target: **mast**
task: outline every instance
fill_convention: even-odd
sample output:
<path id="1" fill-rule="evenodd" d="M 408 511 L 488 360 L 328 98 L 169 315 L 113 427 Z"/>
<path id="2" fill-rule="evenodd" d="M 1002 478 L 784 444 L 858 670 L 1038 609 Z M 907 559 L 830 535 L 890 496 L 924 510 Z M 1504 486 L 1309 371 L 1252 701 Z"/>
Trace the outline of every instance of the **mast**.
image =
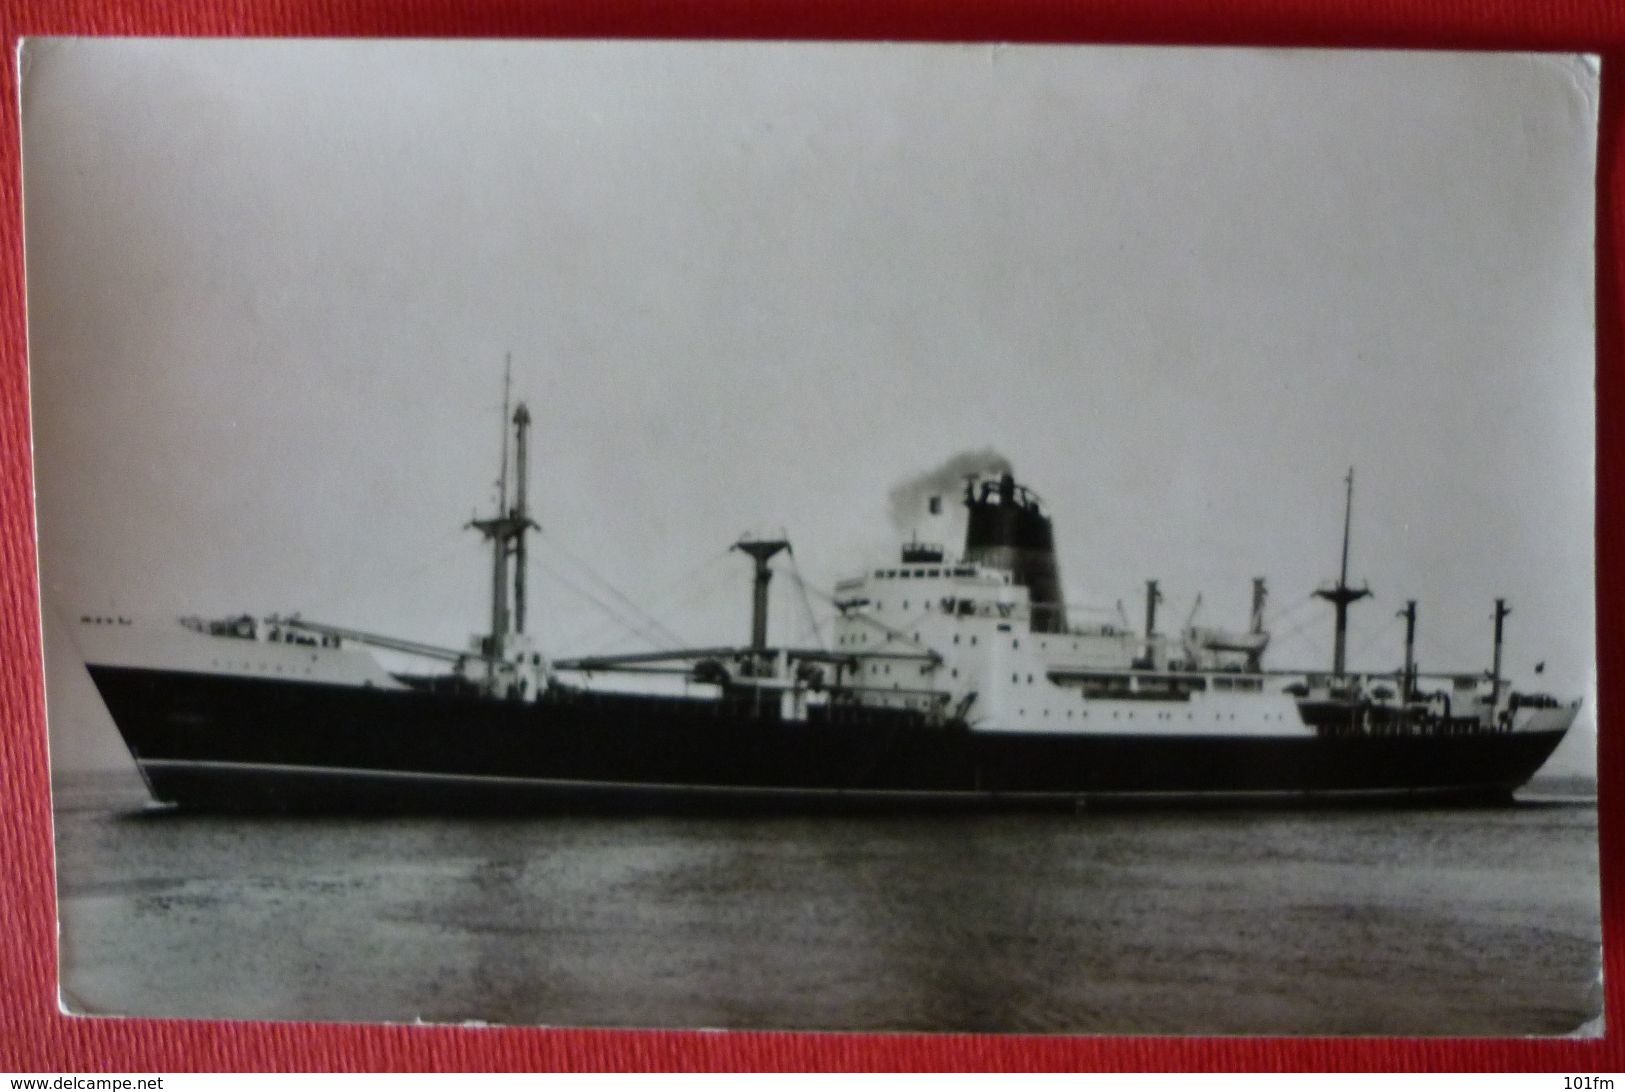
<path id="1" fill-rule="evenodd" d="M 1498 702 L 1500 694 L 1503 639 L 1503 624 L 1505 619 L 1511 612 L 1511 608 L 1507 606 L 1505 598 L 1496 598 L 1495 603 L 1494 626 L 1494 650 L 1493 655 L 1491 707 L 1494 708 Z"/>
<path id="2" fill-rule="evenodd" d="M 511 402 L 511 357 L 509 353 L 505 376 L 496 514 L 489 517 L 472 519 L 467 526 L 480 531 L 492 546 L 492 579 L 490 632 L 485 644 L 485 654 L 489 657 L 488 676 L 494 680 L 496 660 L 502 657 L 509 637 L 523 631 L 525 607 L 525 533 L 538 526 L 528 517 L 526 499 L 528 410 L 522 402 L 512 413 L 517 485 L 515 500 L 510 504 L 509 477 L 509 409 Z M 512 582 L 513 608 L 510 612 L 510 578 Z M 510 558 L 518 563 L 516 569 L 510 571 Z"/>
<path id="3" fill-rule="evenodd" d="M 1406 620 L 1404 667 L 1402 679 L 1402 700 L 1408 702 L 1412 700 L 1415 689 L 1415 670 L 1414 645 L 1417 614 L 1417 600 L 1407 600 L 1405 608 L 1396 615 Z"/>
<path id="4" fill-rule="evenodd" d="M 1254 635 L 1265 633 L 1264 622 L 1264 614 L 1268 594 L 1266 578 L 1256 576 L 1253 580 L 1250 631 Z M 1262 659 L 1264 648 L 1261 646 L 1247 653 L 1247 670 L 1256 673 L 1262 670 Z"/>
<path id="5" fill-rule="evenodd" d="M 493 535 L 493 583 L 491 633 L 495 636 L 508 633 L 507 571 L 507 550 L 506 535 Z M 508 449 L 507 426 L 511 393 L 511 354 L 505 354 L 504 390 L 497 507 L 498 520 L 508 513 Z"/>
<path id="6" fill-rule="evenodd" d="M 1348 565 L 1350 538 L 1354 471 L 1351 467 L 1346 478 L 1346 502 L 1340 574 L 1336 586 L 1317 590 L 1314 595 L 1332 602 L 1335 609 L 1335 629 L 1333 674 L 1339 676 L 1344 675 L 1346 664 L 1347 613 L 1349 605 L 1373 594 L 1366 586 L 1356 589 L 1348 586 Z"/>
<path id="7" fill-rule="evenodd" d="M 518 525 L 514 551 L 513 595 L 514 631 L 521 634 L 525 632 L 527 554 L 525 531 L 534 525 L 528 516 L 527 479 L 527 435 L 531 419 L 526 406 L 522 402 L 515 410 L 513 415 L 516 475 L 514 518 Z"/>
<path id="8" fill-rule="evenodd" d="M 753 582 L 751 648 L 757 652 L 767 648 L 768 592 L 772 574 L 768 562 L 776 554 L 789 548 L 789 542 L 782 539 L 770 540 L 756 540 L 742 539 L 732 547 L 749 555 L 754 560 L 754 578 Z"/>
<path id="9" fill-rule="evenodd" d="M 1156 665 L 1155 642 L 1154 644 L 1157 606 L 1163 599 L 1158 580 L 1152 579 L 1146 581 L 1146 600 L 1144 653 L 1143 664 L 1146 668 L 1156 669 Z"/>

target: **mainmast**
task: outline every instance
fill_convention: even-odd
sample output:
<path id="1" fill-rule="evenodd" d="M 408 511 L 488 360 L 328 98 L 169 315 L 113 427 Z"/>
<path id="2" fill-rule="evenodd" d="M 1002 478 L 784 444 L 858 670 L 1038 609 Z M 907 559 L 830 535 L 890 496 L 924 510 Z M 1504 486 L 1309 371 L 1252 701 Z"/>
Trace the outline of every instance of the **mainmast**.
<path id="1" fill-rule="evenodd" d="M 492 545 L 492 582 L 490 632 L 483 651 L 490 661 L 488 671 L 495 672 L 495 661 L 503 656 L 509 637 L 523 632 L 525 621 L 525 534 L 539 526 L 528 516 L 527 483 L 527 436 L 531 416 L 522 402 L 510 414 L 511 360 L 510 355 L 504 383 L 502 439 L 496 515 L 472 520 L 468 526 L 481 532 Z M 516 481 L 512 499 L 509 494 L 509 443 L 513 445 Z M 510 582 L 512 594 L 512 607 L 510 611 Z"/>
<path id="2" fill-rule="evenodd" d="M 1335 609 L 1335 634 L 1333 668 L 1334 675 L 1342 676 L 1345 671 L 1347 612 L 1349 605 L 1373 594 L 1368 587 L 1353 588 L 1348 585 L 1348 562 L 1350 538 L 1354 471 L 1351 467 L 1346 478 L 1346 502 L 1341 565 L 1339 579 L 1334 587 L 1318 589 L 1313 595 L 1331 602 Z"/>

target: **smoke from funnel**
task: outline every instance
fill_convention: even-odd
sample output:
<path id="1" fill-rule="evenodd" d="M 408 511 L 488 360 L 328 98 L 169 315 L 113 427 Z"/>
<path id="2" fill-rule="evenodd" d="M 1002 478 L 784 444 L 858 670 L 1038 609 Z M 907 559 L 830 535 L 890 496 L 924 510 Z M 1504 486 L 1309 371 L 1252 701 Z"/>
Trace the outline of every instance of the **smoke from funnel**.
<path id="1" fill-rule="evenodd" d="M 889 512 L 892 523 L 900 534 L 913 532 L 927 516 L 930 497 L 939 495 L 943 498 L 942 507 L 943 513 L 958 513 L 966 476 L 990 473 L 1001 474 L 1014 470 L 1010 460 L 992 448 L 958 452 L 936 467 L 897 484 L 889 492 Z"/>

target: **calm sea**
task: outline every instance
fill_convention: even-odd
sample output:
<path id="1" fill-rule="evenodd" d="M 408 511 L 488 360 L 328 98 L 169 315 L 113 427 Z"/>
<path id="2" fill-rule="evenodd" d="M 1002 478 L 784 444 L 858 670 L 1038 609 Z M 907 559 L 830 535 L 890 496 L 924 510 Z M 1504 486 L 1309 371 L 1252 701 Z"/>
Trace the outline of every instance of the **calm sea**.
<path id="1" fill-rule="evenodd" d="M 1136 1033 L 1572 1034 L 1600 1012 L 1600 930 L 1594 797 L 1574 786 L 1551 786 L 1514 808 L 1485 810 L 1142 813 L 839 818 L 229 819 L 152 812 L 134 775 L 62 777 L 56 807 L 65 1004 L 73 1011 L 146 1015 L 615 1026 Z"/>

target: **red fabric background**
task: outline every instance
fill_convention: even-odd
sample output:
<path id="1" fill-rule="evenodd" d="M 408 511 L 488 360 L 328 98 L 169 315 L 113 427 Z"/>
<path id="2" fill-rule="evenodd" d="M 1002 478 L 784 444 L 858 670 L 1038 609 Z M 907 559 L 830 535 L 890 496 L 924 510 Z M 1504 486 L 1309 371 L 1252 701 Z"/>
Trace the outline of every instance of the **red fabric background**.
<path id="1" fill-rule="evenodd" d="M 0 0 L 4 54 L 0 232 L 0 567 L 0 766 L 5 784 L 0 830 L 0 1070 L 32 1071 L 634 1069 L 1004 1069 L 1016 1070 L 1201 1069 L 1559 1070 L 1574 1073 L 1625 1071 L 1625 795 L 1625 748 L 1610 715 L 1625 699 L 1625 642 L 1611 621 L 1625 613 L 1625 510 L 1619 487 L 1625 472 L 1625 427 L 1611 424 L 1625 409 L 1625 301 L 1621 263 L 1625 246 L 1625 3 L 1620 0 L 1179 0 L 818 0 L 557 0 L 550 4 L 512 0 L 105 0 Z M 1505 1040 L 1249 1040 L 500 1030 L 65 1018 L 56 1009 L 53 880 L 31 495 L 15 50 L 20 35 L 455 36 L 610 36 L 1055 41 L 1574 50 L 1603 53 L 1598 249 L 1598 591 L 1602 729 L 1600 827 L 1610 1035 L 1600 1042 Z"/>

